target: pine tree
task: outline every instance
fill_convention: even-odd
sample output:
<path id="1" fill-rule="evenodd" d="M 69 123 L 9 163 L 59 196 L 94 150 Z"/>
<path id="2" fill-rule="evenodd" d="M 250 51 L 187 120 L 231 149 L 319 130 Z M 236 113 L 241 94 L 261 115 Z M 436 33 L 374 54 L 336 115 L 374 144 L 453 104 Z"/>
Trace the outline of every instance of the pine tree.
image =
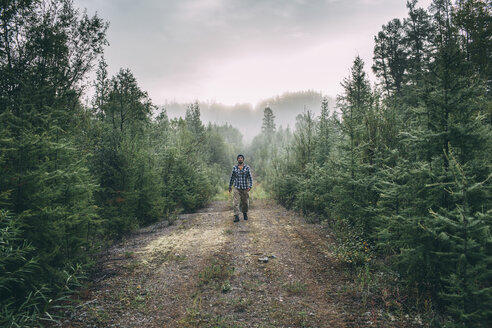
<path id="1" fill-rule="evenodd" d="M 315 145 L 316 137 L 316 128 L 314 119 L 312 111 L 306 111 L 303 113 L 298 115 L 296 119 L 296 131 L 294 134 L 294 140 L 293 145 L 296 156 L 295 161 L 301 172 L 305 169 L 306 165 L 313 162 L 314 158 Z"/>
<path id="2" fill-rule="evenodd" d="M 262 126 L 262 133 L 263 133 L 269 137 L 270 137 L 274 134 L 276 130 L 276 126 L 274 121 L 275 117 L 272 110 L 268 105 L 264 110 L 264 114 Z"/>
<path id="3" fill-rule="evenodd" d="M 95 89 L 95 93 L 93 97 L 92 103 L 94 114 L 100 115 L 104 115 L 104 106 L 109 102 L 110 82 L 108 77 L 108 73 L 107 68 L 108 66 L 103 57 L 100 61 L 98 67 L 96 74 L 96 80 L 94 84 Z"/>
<path id="4" fill-rule="evenodd" d="M 492 178 L 492 174 L 483 181 L 476 182 L 466 176 L 463 166 L 457 162 L 451 150 L 450 169 L 453 174 L 453 183 L 444 187 L 452 198 L 456 206 L 451 210 L 442 209 L 438 212 L 431 211 L 434 221 L 433 227 L 429 227 L 431 232 L 440 242 L 443 246 L 435 253 L 441 260 L 442 264 L 441 279 L 443 283 L 443 289 L 439 296 L 443 301 L 448 311 L 455 319 L 455 327 L 484 327 L 492 318 L 492 311 L 489 306 L 492 301 L 492 287 L 490 283 L 492 276 L 489 268 L 492 263 L 492 252 L 490 247 L 492 240 L 489 229 L 492 222 L 492 216 L 490 212 L 474 211 L 473 199 L 477 192 L 484 192 L 484 184 Z"/>
<path id="5" fill-rule="evenodd" d="M 330 126 L 334 123 L 330 120 L 330 116 L 327 97 L 323 97 L 321 105 L 321 112 L 317 128 L 316 153 L 317 162 L 321 165 L 325 162 L 328 157 L 330 153 L 333 142 L 332 140 L 332 126 Z"/>
<path id="6" fill-rule="evenodd" d="M 200 108 L 197 100 L 193 104 L 189 105 L 186 111 L 186 114 L 185 119 L 187 127 L 193 134 L 197 139 L 201 139 L 203 136 L 205 129 L 202 122 L 200 118 Z"/>
<path id="7" fill-rule="evenodd" d="M 32 299 L 24 305 L 42 308 L 49 299 L 56 296 L 66 277 L 63 271 L 72 265 L 88 262 L 89 232 L 97 223 L 97 216 L 93 204 L 93 195 L 97 187 L 88 169 L 88 154 L 78 144 L 74 135 L 84 113 L 79 103 L 80 84 L 107 43 L 105 39 L 106 23 L 96 16 L 92 17 L 79 13 L 69 0 L 45 1 L 14 1 L 2 2 L 0 12 L 0 124 L 8 129 L 8 136 L 0 152 L 4 164 L 0 173 L 0 195 L 9 194 L 2 207 L 8 210 L 19 229 L 16 238 L 23 239 L 37 254 L 39 270 L 24 278 L 20 294 L 27 295 L 41 285 L 45 285 L 43 300 Z M 0 275 L 7 274 L 2 270 Z"/>
<path id="8" fill-rule="evenodd" d="M 404 34 L 402 41 L 406 44 L 407 61 L 408 65 L 407 70 L 412 76 L 413 80 L 408 82 L 415 84 L 418 78 L 419 77 L 414 75 L 421 73 L 427 60 L 426 55 L 428 51 L 429 44 L 432 33 L 432 26 L 429 14 L 422 8 L 417 8 L 417 0 L 407 0 L 408 17 L 403 20 Z"/>
<path id="9" fill-rule="evenodd" d="M 386 25 L 383 25 L 383 29 L 375 39 L 373 72 L 384 81 L 384 87 L 388 95 L 390 95 L 395 92 L 400 93 L 404 84 L 405 70 L 407 67 L 407 49 L 405 48 L 404 37 L 404 28 L 402 22 L 398 19 L 394 19 Z"/>
<path id="10" fill-rule="evenodd" d="M 342 118 L 341 129 L 347 141 L 342 145 L 342 163 L 343 170 L 340 174 L 339 181 L 336 188 L 337 188 L 339 203 L 339 213 L 349 219 L 354 223 L 362 216 L 360 211 L 363 205 L 361 196 L 367 194 L 362 190 L 366 187 L 362 185 L 360 180 L 361 174 L 361 149 L 360 147 L 363 142 L 364 130 L 364 121 L 371 104 L 372 94 L 368 79 L 364 70 L 364 64 L 361 58 L 357 56 L 351 69 L 350 76 L 343 81 L 342 86 L 344 90 L 342 94 L 337 97 L 337 105 L 340 109 L 342 113 Z"/>
<path id="11" fill-rule="evenodd" d="M 406 273 L 404 277 L 410 285 L 418 287 L 419 291 L 429 293 L 438 305 L 445 307 L 458 318 L 462 325 L 467 325 L 467 315 L 473 316 L 469 310 L 476 305 L 466 278 L 474 266 L 480 267 L 489 260 L 485 248 L 477 247 L 467 255 L 463 245 L 469 242 L 470 248 L 476 239 L 485 240 L 483 226 L 479 219 L 491 206 L 486 196 L 488 187 L 477 188 L 481 181 L 485 181 L 492 170 L 490 160 L 485 159 L 483 153 L 490 149 L 490 131 L 484 122 L 485 82 L 476 75 L 464 53 L 456 27 L 453 23 L 452 7 L 449 1 L 437 0 L 432 5 L 433 14 L 430 43 L 423 58 L 427 58 L 420 74 L 411 74 L 409 78 L 422 80 L 413 82 L 400 101 L 408 108 L 408 124 L 403 125 L 400 139 L 395 151 L 395 165 L 382 171 L 382 216 L 386 217 L 385 228 L 380 231 L 381 240 L 388 250 L 398 253 L 398 271 Z M 465 265 L 456 275 L 456 266 Z M 474 195 L 463 196 L 466 190 Z M 477 278 L 474 284 L 484 278 Z M 468 310 L 464 303 L 471 305 Z M 474 323 L 486 321 L 479 319 Z M 471 262 L 470 256 L 476 259 Z"/>
<path id="12" fill-rule="evenodd" d="M 153 182 L 157 181 L 153 174 L 151 156 L 148 152 L 151 142 L 147 136 L 150 120 L 150 114 L 153 107 L 150 99 L 145 91 L 141 90 L 133 74 L 127 69 L 122 69 L 108 81 L 104 78 L 105 64 L 100 64 L 95 98 L 93 102 L 98 107 L 95 111 L 102 127 L 99 144 L 94 146 L 98 149 L 93 166 L 94 173 L 98 178 L 101 189 L 97 196 L 97 200 L 100 206 L 100 214 L 107 222 L 106 230 L 114 236 L 118 236 L 142 224 L 155 220 L 155 213 L 152 208 L 157 201 L 157 192 L 153 186 Z"/>
<path id="13" fill-rule="evenodd" d="M 492 43 L 490 40 L 492 33 L 492 10 L 490 5 L 490 1 L 476 0 L 462 0 L 457 2 L 457 7 L 453 14 L 453 22 L 460 31 L 462 36 L 467 60 L 471 62 L 481 77 L 487 81 L 489 90 L 492 82 Z"/>

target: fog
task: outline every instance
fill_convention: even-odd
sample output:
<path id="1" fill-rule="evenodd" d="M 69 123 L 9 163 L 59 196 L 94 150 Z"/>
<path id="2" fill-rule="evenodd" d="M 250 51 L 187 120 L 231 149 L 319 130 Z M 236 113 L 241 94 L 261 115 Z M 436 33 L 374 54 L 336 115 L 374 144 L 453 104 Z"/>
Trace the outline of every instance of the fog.
<path id="1" fill-rule="evenodd" d="M 248 144 L 253 138 L 253 137 L 261 132 L 261 128 L 264 108 L 269 105 L 275 116 L 275 121 L 277 129 L 281 127 L 295 129 L 296 116 L 308 110 L 312 111 L 317 117 L 320 113 L 321 103 L 323 96 L 321 92 L 309 90 L 308 91 L 288 92 L 261 100 L 255 105 L 248 103 L 232 105 L 225 105 L 218 102 L 208 101 L 198 101 L 201 111 L 201 117 L 203 124 L 214 123 L 221 125 L 228 123 L 239 129 L 243 136 L 243 141 Z M 169 118 L 184 117 L 189 103 L 169 102 L 160 107 L 165 109 Z M 333 110 L 334 104 L 334 99 L 328 96 L 330 110 Z"/>
<path id="2" fill-rule="evenodd" d="M 147 0 L 138 3 L 126 0 L 75 0 L 75 4 L 91 13 L 97 13 L 111 24 L 107 34 L 110 45 L 105 52 L 109 75 L 113 75 L 121 68 L 130 68 L 143 90 L 147 91 L 154 104 L 166 109 L 170 118 L 184 116 L 188 105 L 198 98 L 203 122 L 228 123 L 238 128 L 247 142 L 260 132 L 264 106 L 270 105 L 275 115 L 277 127 L 295 127 L 295 116 L 307 109 L 319 114 L 322 95 L 335 96 L 343 91 L 340 82 L 347 77 L 354 58 L 359 55 L 364 61 L 369 80 L 375 81 L 371 71 L 374 37 L 390 19 L 407 16 L 406 0 L 312 0 L 261 1 L 189 0 L 176 1 L 164 0 Z M 420 0 L 419 5 L 426 8 L 432 0 Z M 333 97 L 329 109 L 333 109 Z"/>
<path id="3" fill-rule="evenodd" d="M 97 13 L 111 24 L 108 33 L 109 46 L 105 52 L 109 74 L 114 75 L 121 67 L 131 69 L 143 90 L 147 91 L 155 104 L 161 104 L 173 99 L 180 103 L 189 103 L 195 99 L 216 101 L 234 108 L 236 103 L 258 104 L 263 99 L 288 91 L 315 90 L 334 97 L 341 92 L 340 82 L 349 74 L 349 69 L 356 55 L 364 59 L 369 75 L 373 52 L 373 38 L 385 23 L 396 17 L 403 17 L 407 15 L 406 0 L 288 0 L 284 1 L 190 0 L 173 1 L 167 0 L 149 0 L 137 2 L 126 0 L 74 0 L 79 8 L 87 8 L 88 14 Z M 420 6 L 427 7 L 431 0 L 419 0 Z M 274 108 L 277 118 L 282 119 L 278 109 Z"/>

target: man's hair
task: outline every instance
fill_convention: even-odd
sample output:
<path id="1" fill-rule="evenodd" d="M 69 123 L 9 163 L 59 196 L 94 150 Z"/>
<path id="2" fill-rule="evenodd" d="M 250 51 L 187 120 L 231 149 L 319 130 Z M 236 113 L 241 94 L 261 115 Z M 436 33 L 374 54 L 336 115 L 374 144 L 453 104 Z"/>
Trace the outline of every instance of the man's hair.
<path id="1" fill-rule="evenodd" d="M 244 159 L 244 155 L 240 154 L 237 156 L 237 160 L 240 156 L 241 157 Z"/>

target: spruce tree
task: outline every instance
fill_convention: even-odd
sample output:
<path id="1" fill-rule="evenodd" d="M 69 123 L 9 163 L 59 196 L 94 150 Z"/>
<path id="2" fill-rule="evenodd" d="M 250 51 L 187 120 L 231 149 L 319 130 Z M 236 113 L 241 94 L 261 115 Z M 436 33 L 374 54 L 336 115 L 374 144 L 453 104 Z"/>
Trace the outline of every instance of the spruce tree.
<path id="1" fill-rule="evenodd" d="M 274 134 L 276 130 L 276 126 L 274 121 L 275 117 L 272 110 L 268 105 L 264 110 L 264 115 L 262 123 L 262 131 L 266 136 L 270 137 Z"/>
<path id="2" fill-rule="evenodd" d="M 189 105 L 186 111 L 185 119 L 187 127 L 193 134 L 197 140 L 200 140 L 203 136 L 205 129 L 201 120 L 200 115 L 200 108 L 197 100 L 195 102 Z"/>
<path id="3" fill-rule="evenodd" d="M 321 105 L 321 113 L 319 119 L 317 130 L 316 147 L 316 157 L 317 161 L 321 166 L 325 162 L 328 157 L 330 153 L 333 142 L 332 139 L 332 125 L 333 123 L 330 118 L 328 98 L 324 96 Z"/>
<path id="4" fill-rule="evenodd" d="M 454 327 L 484 327 L 492 318 L 492 311 L 490 307 L 492 300 L 492 287 L 490 283 L 492 276 L 490 269 L 492 261 L 490 226 L 492 219 L 490 211 L 484 212 L 480 209 L 473 209 L 474 195 L 481 192 L 485 192 L 484 187 L 488 179 L 492 179 L 492 174 L 483 181 L 475 181 L 466 175 L 466 171 L 450 151 L 450 166 L 453 176 L 452 184 L 444 187 L 452 198 L 455 206 L 452 210 L 442 209 L 438 212 L 430 211 L 434 219 L 433 226 L 429 227 L 432 233 L 440 242 L 442 246 L 435 254 L 442 261 L 442 268 L 440 276 L 443 286 L 439 296 L 443 301 L 445 307 L 454 319 Z"/>
<path id="5" fill-rule="evenodd" d="M 438 305 L 454 313 L 462 325 L 468 325 L 465 317 L 472 314 L 463 303 L 474 304 L 465 278 L 475 267 L 487 262 L 488 255 L 484 248 L 476 247 L 467 254 L 463 245 L 469 243 L 470 247 L 477 240 L 486 240 L 482 224 L 478 218 L 491 207 L 486 195 L 488 191 L 486 186 L 479 188 L 480 182 L 486 180 L 491 171 L 491 162 L 483 157 L 490 148 L 490 131 L 484 120 L 486 92 L 485 81 L 476 74 L 463 49 L 457 29 L 453 22 L 452 7 L 449 1 L 437 0 L 432 5 L 432 35 L 425 55 L 426 61 L 419 74 L 410 74 L 411 82 L 407 90 L 415 99 L 406 96 L 400 100 L 408 110 L 407 116 L 409 123 L 402 125 L 395 166 L 384 170 L 382 213 L 388 218 L 386 227 L 379 233 L 388 250 L 398 252 L 398 268 L 410 285 L 418 287 L 419 291 L 429 293 Z M 461 264 L 465 265 L 458 275 L 455 271 Z M 480 285 L 484 280 L 477 278 L 473 284 Z M 470 194 L 466 197 L 461 196 L 467 189 Z M 485 322 L 483 318 L 475 322 Z"/>
<path id="6" fill-rule="evenodd" d="M 408 66 L 407 63 L 407 49 L 405 48 L 404 37 L 404 27 L 402 23 L 399 19 L 394 19 L 386 25 L 383 25 L 383 29 L 379 32 L 377 37 L 375 37 L 374 58 L 373 72 L 384 81 L 384 88 L 388 95 L 390 95 L 395 92 L 400 93 L 404 83 L 405 71 Z"/>
<path id="7" fill-rule="evenodd" d="M 402 41 L 403 41 L 406 47 L 407 61 L 407 70 L 414 80 L 408 81 L 409 83 L 413 84 L 417 83 L 415 74 L 419 74 L 424 68 L 424 64 L 428 59 L 426 55 L 428 51 L 429 44 L 432 33 L 432 26 L 430 16 L 425 9 L 417 7 L 417 0 L 407 0 L 408 17 L 403 20 L 404 33 Z"/>
<path id="8" fill-rule="evenodd" d="M 56 297 L 66 277 L 63 271 L 79 263 L 87 263 L 90 244 L 88 236 L 93 226 L 97 225 L 97 214 L 94 208 L 93 195 L 97 187 L 88 169 L 88 154 L 77 142 L 75 135 L 84 112 L 79 103 L 81 91 L 80 84 L 107 43 L 105 37 L 107 24 L 96 16 L 90 17 L 77 11 L 70 0 L 55 0 L 51 1 L 12 1 L 2 2 L 0 12 L 0 124 L 8 129 L 8 137 L 0 151 L 4 164 L 0 173 L 0 195 L 9 194 L 2 207 L 10 212 L 8 219 L 16 220 L 17 238 L 25 240 L 37 255 L 40 270 L 23 278 L 22 289 L 23 296 L 36 292 L 35 288 L 44 285 L 44 301 L 31 299 L 31 302 L 40 302 L 36 306 L 41 309 L 49 299 Z M 33 305 L 27 301 L 26 307 Z M 2 270 L 1 276 L 7 273 Z"/>
<path id="9" fill-rule="evenodd" d="M 338 192 L 337 198 L 339 199 L 338 210 L 341 215 L 347 218 L 354 224 L 360 224 L 365 227 L 368 222 L 360 222 L 359 218 L 363 217 L 362 213 L 363 205 L 363 200 L 366 194 L 365 189 L 366 187 L 360 179 L 362 176 L 361 164 L 362 166 L 361 146 L 363 142 L 364 130 L 364 122 L 372 101 L 372 93 L 367 76 L 364 70 L 364 63 L 358 55 L 354 61 L 351 71 L 350 76 L 342 81 L 343 93 L 337 97 L 337 105 L 342 113 L 342 118 L 341 129 L 345 139 L 342 145 L 341 153 L 342 155 L 340 164 L 342 169 L 339 175 L 335 192 Z"/>
<path id="10" fill-rule="evenodd" d="M 304 113 L 298 115 L 296 119 L 296 131 L 294 134 L 294 140 L 293 144 L 295 155 L 296 153 L 295 161 L 297 165 L 301 172 L 303 172 L 306 166 L 314 161 L 314 157 L 316 137 L 316 129 L 313 112 L 309 111 L 305 111 Z"/>
<path id="11" fill-rule="evenodd" d="M 142 224 L 156 220 L 152 209 L 157 197 L 153 187 L 154 178 L 151 167 L 152 161 L 148 152 L 151 142 L 147 135 L 149 127 L 150 115 L 153 108 L 153 104 L 145 91 L 141 90 L 133 74 L 127 69 L 121 69 L 117 75 L 107 80 L 105 72 L 105 66 L 102 62 L 99 67 L 96 94 L 93 104 L 98 106 L 94 111 L 102 126 L 95 159 L 93 165 L 94 173 L 98 178 L 101 189 L 96 196 L 101 210 L 100 214 L 107 222 L 106 230 L 114 236 L 118 236 Z"/>

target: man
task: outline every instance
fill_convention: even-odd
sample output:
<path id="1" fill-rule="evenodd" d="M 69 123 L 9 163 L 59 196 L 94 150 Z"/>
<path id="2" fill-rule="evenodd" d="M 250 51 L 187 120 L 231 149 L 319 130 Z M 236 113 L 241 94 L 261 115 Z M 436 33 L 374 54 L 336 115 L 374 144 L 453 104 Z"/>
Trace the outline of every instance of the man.
<path id="1" fill-rule="evenodd" d="M 244 164 L 244 157 L 241 153 L 237 157 L 238 164 L 233 167 L 229 185 L 229 194 L 232 190 L 232 186 L 234 185 L 233 201 L 234 213 L 234 222 L 239 222 L 239 216 L 240 210 L 239 208 L 240 202 L 244 220 L 248 220 L 248 215 L 247 215 L 249 203 L 249 191 L 251 190 L 253 182 L 249 166 Z"/>

